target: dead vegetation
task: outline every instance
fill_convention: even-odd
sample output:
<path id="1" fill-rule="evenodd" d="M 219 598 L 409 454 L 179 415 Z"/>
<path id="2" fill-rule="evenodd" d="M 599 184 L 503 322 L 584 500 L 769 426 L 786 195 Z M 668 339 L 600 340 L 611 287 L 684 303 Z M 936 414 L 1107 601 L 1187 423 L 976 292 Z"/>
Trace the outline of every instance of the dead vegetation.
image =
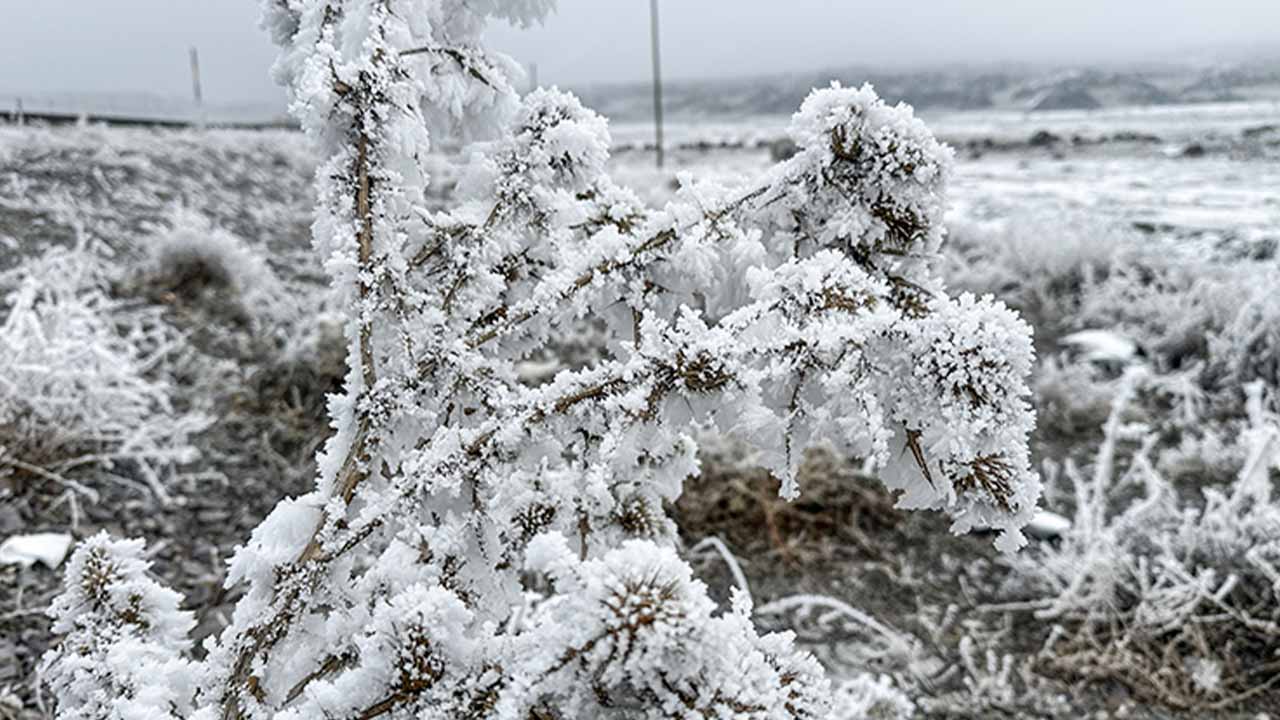
<path id="1" fill-rule="evenodd" d="M 800 467 L 798 482 L 805 490 L 801 498 L 791 503 L 777 496 L 778 480 L 742 457 L 740 447 L 718 447 L 703 453 L 702 477 L 688 481 L 684 493 L 673 509 L 682 532 L 693 541 L 706 537 L 720 537 L 738 552 L 767 563 L 776 562 L 793 570 L 852 558 L 886 560 L 886 535 L 894 533 L 908 514 L 893 508 L 893 499 L 874 477 L 862 472 L 851 462 L 823 449 L 808 450 Z"/>

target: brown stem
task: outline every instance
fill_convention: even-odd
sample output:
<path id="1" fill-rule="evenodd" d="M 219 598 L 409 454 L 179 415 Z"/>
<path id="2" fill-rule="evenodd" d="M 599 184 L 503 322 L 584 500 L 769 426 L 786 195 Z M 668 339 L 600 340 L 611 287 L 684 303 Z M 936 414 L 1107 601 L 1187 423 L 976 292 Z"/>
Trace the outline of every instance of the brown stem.
<path id="1" fill-rule="evenodd" d="M 370 207 L 370 197 L 372 189 L 372 183 L 369 173 L 369 138 L 362 128 L 357 141 L 357 168 L 356 212 L 362 225 L 358 234 L 359 254 L 359 265 L 362 275 L 359 281 L 359 293 L 362 303 L 368 299 L 372 290 L 365 276 L 374 270 L 371 266 L 373 233 L 373 219 Z M 365 390 L 372 390 L 376 382 L 376 374 L 373 361 L 371 320 L 364 318 L 361 323 L 360 332 L 360 353 Z"/>

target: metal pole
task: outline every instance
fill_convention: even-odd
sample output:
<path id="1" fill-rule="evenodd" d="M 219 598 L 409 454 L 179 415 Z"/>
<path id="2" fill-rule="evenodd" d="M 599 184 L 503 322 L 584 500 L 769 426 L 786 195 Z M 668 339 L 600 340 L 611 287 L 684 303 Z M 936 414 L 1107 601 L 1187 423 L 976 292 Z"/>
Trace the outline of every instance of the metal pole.
<path id="1" fill-rule="evenodd" d="M 651 12 L 651 37 L 654 107 L 655 130 L 656 138 L 656 157 L 657 167 L 662 168 L 664 160 L 662 93 L 661 82 L 659 31 L 658 6 L 658 0 L 650 0 Z"/>
<path id="2" fill-rule="evenodd" d="M 190 65 L 194 100 L 197 116 L 196 120 L 199 127 L 203 127 L 205 122 L 202 99 L 202 91 L 200 77 L 198 54 L 197 48 L 193 46 L 189 49 Z"/>

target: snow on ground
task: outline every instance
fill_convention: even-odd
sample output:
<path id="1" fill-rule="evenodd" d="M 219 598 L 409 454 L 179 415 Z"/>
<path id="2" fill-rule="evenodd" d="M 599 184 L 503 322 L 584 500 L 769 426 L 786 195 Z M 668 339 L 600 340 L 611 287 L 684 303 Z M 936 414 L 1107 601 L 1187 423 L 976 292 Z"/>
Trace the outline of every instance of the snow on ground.
<path id="1" fill-rule="evenodd" d="M 950 186 L 951 218 L 987 221 L 1035 210 L 1080 212 L 1151 234 L 1156 241 L 1172 239 L 1181 252 L 1199 252 L 1200 245 L 1186 243 L 1192 237 L 1213 244 L 1225 241 L 1252 244 L 1280 239 L 1280 102 L 1235 103 L 1049 112 L 980 111 L 926 116 L 935 132 L 958 148 L 957 173 Z M 669 164 L 664 172 L 652 167 L 652 128 L 647 124 L 623 123 L 610 127 L 617 147 L 628 148 L 615 156 L 616 171 L 654 201 L 667 193 L 677 172 L 691 172 L 695 177 L 727 180 L 768 168 L 770 144 L 786 135 L 786 117 L 759 117 L 733 122 L 676 122 L 666 128 Z M 1058 141 L 1033 146 L 1029 140 L 1038 132 L 1053 135 Z"/>
<path id="2" fill-rule="evenodd" d="M 1158 136 L 1172 142 L 1195 140 L 1207 136 L 1231 136 L 1252 129 L 1275 124 L 1280 116 L 1280 100 L 1255 100 L 1242 102 L 1182 104 L 1106 108 L 1093 110 L 1062 110 L 1035 112 L 1008 109 L 955 111 L 939 110 L 918 113 L 938 136 L 956 144 L 985 139 L 1001 142 L 1024 140 L 1035 130 L 1045 130 L 1059 135 L 1101 138 L 1127 132 Z M 663 131 L 668 145 L 688 145 L 698 142 L 747 144 L 776 139 L 785 133 L 789 117 L 784 115 L 761 115 L 730 119 L 708 118 L 668 120 Z M 651 144 L 655 137 L 650 122 L 612 122 L 611 131 L 616 145 L 629 147 Z"/>
<path id="3" fill-rule="evenodd" d="M 1173 158 L 1145 155 L 1116 156 L 1100 153 L 1056 158 L 1046 154 L 990 155 L 977 160 L 961 160 L 952 190 L 953 214 L 978 219 L 1004 216 L 1033 207 L 1059 208 L 1093 214 L 1111 221 L 1181 238 L 1209 234 L 1247 238 L 1280 237 L 1280 163 L 1222 158 Z"/>

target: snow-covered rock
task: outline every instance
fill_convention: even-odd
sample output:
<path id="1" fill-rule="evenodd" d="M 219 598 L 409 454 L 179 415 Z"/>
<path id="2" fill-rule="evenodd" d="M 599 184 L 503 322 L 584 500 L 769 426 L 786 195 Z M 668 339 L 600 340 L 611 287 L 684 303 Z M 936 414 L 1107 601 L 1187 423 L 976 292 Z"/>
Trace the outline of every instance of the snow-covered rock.
<path id="1" fill-rule="evenodd" d="M 1025 528 L 1025 532 L 1029 535 L 1041 539 L 1049 539 L 1062 536 L 1072 527 L 1069 519 L 1061 515 L 1052 512 L 1041 510 L 1036 513 Z"/>
<path id="2" fill-rule="evenodd" d="M 38 561 L 51 569 L 56 568 L 63 562 L 72 543 L 71 535 L 63 533 L 37 533 L 11 536 L 0 545 L 0 565 L 11 564 L 29 568 Z"/>
<path id="3" fill-rule="evenodd" d="M 1111 330 L 1088 329 L 1065 335 L 1058 340 L 1060 345 L 1076 353 L 1083 360 L 1099 364 L 1122 366 L 1142 361 L 1146 354 L 1139 344 L 1133 339 Z"/>

